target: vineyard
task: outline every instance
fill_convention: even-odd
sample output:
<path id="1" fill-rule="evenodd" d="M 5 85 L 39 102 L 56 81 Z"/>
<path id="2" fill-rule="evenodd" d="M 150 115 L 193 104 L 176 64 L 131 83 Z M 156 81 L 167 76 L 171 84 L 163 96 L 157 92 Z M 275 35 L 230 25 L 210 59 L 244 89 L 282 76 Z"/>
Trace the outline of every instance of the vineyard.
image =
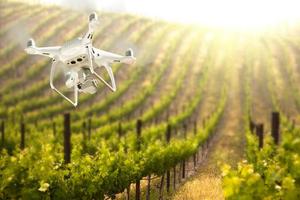
<path id="1" fill-rule="evenodd" d="M 0 199 L 173 199 L 300 199 L 300 26 L 279 26 L 263 31 L 232 31 L 172 23 L 134 15 L 98 12 L 101 23 L 94 36 L 93 46 L 112 52 L 124 52 L 128 47 L 133 48 L 137 59 L 134 65 L 117 64 L 113 66 L 118 91 L 112 92 L 100 83 L 96 95 L 80 94 L 77 108 L 52 91 L 49 85 L 50 58 L 26 55 L 24 48 L 28 36 L 34 38 L 39 46 L 56 46 L 82 35 L 87 31 L 87 13 L 54 6 L 43 6 L 0 0 L 0 195 Z"/>

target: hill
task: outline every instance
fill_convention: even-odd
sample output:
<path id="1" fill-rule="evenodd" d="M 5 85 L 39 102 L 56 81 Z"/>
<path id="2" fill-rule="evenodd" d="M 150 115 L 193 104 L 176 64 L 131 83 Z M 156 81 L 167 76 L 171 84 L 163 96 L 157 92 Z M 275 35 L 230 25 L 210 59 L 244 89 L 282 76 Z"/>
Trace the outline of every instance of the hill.
<path id="1" fill-rule="evenodd" d="M 102 84 L 95 95 L 80 94 L 79 106 L 75 108 L 50 89 L 49 78 L 51 62 L 48 58 L 28 55 L 23 51 L 27 38 L 34 37 L 38 46 L 55 46 L 83 35 L 87 29 L 87 13 L 52 6 L 30 5 L 11 1 L 1 1 L 0 12 L 0 94 L 1 141 L 0 178 L 0 198 L 45 199 L 85 199 L 124 198 L 128 195 L 135 197 L 133 188 L 144 197 L 154 199 L 163 198 L 163 194 L 176 199 L 218 199 L 242 194 L 242 189 L 230 192 L 232 187 L 245 188 L 241 180 L 239 187 L 232 182 L 237 176 L 234 171 L 225 173 L 230 177 L 222 178 L 219 166 L 225 163 L 235 168 L 239 160 L 246 159 L 255 166 L 253 170 L 262 176 L 267 176 L 258 163 L 262 155 L 253 160 L 251 156 L 258 155 L 257 138 L 248 131 L 250 120 L 265 125 L 265 136 L 269 137 L 271 111 L 278 111 L 282 119 L 282 130 L 292 134 L 286 141 L 282 135 L 282 144 L 293 144 L 299 137 L 297 125 L 299 120 L 300 100 L 299 82 L 299 28 L 295 26 L 281 26 L 259 31 L 245 31 L 214 29 L 169 23 L 126 14 L 98 13 L 101 22 L 92 43 L 98 48 L 122 54 L 129 46 L 134 50 L 137 61 L 134 65 L 113 65 L 117 87 L 117 92 L 112 92 Z M 284 192 L 298 190 L 300 183 L 298 168 L 292 173 L 289 168 L 278 164 L 282 169 L 286 169 L 279 178 L 270 183 L 270 188 L 283 184 L 287 177 L 291 177 L 293 185 Z M 71 163 L 66 158 L 70 146 L 66 141 L 66 129 L 68 122 L 66 113 L 70 113 L 71 121 Z M 293 149 L 288 154 L 299 163 L 299 149 Z M 271 189 L 265 188 L 263 195 L 275 195 Z M 265 140 L 265 145 L 275 149 L 270 138 Z M 227 188 L 221 186 L 224 180 L 230 183 Z M 264 154 L 264 158 L 272 159 L 272 154 Z M 278 192 L 279 198 L 286 193 Z M 186 179 L 196 173 L 191 180 Z"/>

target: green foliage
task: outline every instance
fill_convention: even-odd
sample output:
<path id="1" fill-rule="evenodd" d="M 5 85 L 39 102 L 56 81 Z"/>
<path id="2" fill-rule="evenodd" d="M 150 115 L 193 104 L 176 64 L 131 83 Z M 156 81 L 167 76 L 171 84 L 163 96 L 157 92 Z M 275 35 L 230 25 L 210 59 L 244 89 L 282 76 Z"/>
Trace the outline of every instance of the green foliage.
<path id="1" fill-rule="evenodd" d="M 222 168 L 224 194 L 226 199 L 243 199 L 247 200 L 254 199 L 283 199 L 292 200 L 300 198 L 300 150 L 299 146 L 300 138 L 300 129 L 295 129 L 285 116 L 283 112 L 280 112 L 281 118 L 281 130 L 282 140 L 279 146 L 275 145 L 270 135 L 265 134 L 264 139 L 264 147 L 261 149 L 258 148 L 258 138 L 250 130 L 249 108 L 251 99 L 250 100 L 249 81 L 245 86 L 246 102 L 244 106 L 245 114 L 244 112 L 245 129 L 247 145 L 246 150 L 247 159 L 242 162 L 238 163 L 237 169 L 232 169 L 229 165 L 224 165 Z M 278 110 L 281 110 L 274 95 L 272 95 L 273 106 Z M 269 90 L 273 86 L 269 83 Z"/>
<path id="2" fill-rule="evenodd" d="M 14 151 L 11 156 L 5 149 L 1 154 L 0 167 L 1 171 L 0 176 L 1 180 L 0 187 L 0 198 L 44 199 L 79 199 L 84 196 L 87 199 L 103 199 L 105 195 L 112 196 L 122 191 L 131 183 L 149 174 L 155 174 L 160 175 L 183 160 L 188 158 L 194 154 L 198 148 L 208 137 L 212 133 L 222 114 L 226 103 L 227 92 L 224 89 L 222 95 L 216 109 L 212 114 L 208 121 L 204 129 L 199 129 L 197 134 L 192 136 L 185 140 L 173 138 L 169 144 L 159 139 L 150 139 L 157 138 L 157 135 L 164 135 L 166 129 L 159 129 L 162 133 L 153 132 L 153 136 L 147 134 L 147 139 L 142 141 L 142 146 L 141 151 L 136 151 L 135 145 L 136 139 L 133 134 L 128 133 L 125 137 L 119 139 L 115 136 L 111 136 L 109 139 L 98 142 L 93 151 L 93 155 L 83 154 L 82 140 L 80 135 L 73 135 L 73 141 L 72 162 L 66 166 L 63 162 L 61 138 L 59 140 L 46 130 L 43 134 L 34 131 L 30 127 L 30 146 L 23 151 Z M 96 140 L 90 140 L 85 147 L 89 147 Z"/>
<path id="3" fill-rule="evenodd" d="M 160 101 L 156 102 L 152 108 L 147 109 L 141 117 L 145 125 L 167 109 L 182 90 L 188 77 L 187 75 L 199 50 L 202 39 L 197 32 L 193 32 L 187 27 L 163 23 L 154 23 L 150 21 L 126 15 L 117 15 L 103 27 L 116 26 L 120 32 L 127 30 L 131 25 L 140 27 L 143 32 L 136 31 L 132 33 L 133 41 L 145 40 L 141 47 L 151 49 L 151 52 L 145 51 L 145 55 L 140 55 L 140 59 L 148 60 L 155 58 L 155 62 L 138 67 L 129 79 L 124 81 L 117 92 L 107 96 L 103 101 L 97 102 L 90 108 L 86 108 L 72 114 L 72 146 L 71 163 L 65 164 L 63 160 L 63 152 L 62 117 L 56 115 L 71 108 L 68 103 L 58 103 L 61 97 L 49 98 L 48 96 L 38 97 L 42 90 L 48 86 L 48 80 L 43 78 L 27 88 L 3 97 L 0 109 L 0 116 L 7 117 L 6 123 L 5 140 L 0 156 L 0 199 L 103 199 L 107 197 L 112 197 L 121 192 L 132 183 L 150 174 L 161 175 L 174 166 L 195 154 L 199 148 L 213 132 L 224 110 L 227 97 L 227 90 L 225 85 L 218 101 L 205 126 L 196 133 L 188 133 L 187 138 L 174 136 L 168 144 L 165 140 L 167 122 L 161 121 L 157 124 L 144 127 L 140 138 L 141 148 L 137 150 L 137 140 L 135 130 L 135 119 L 122 123 L 123 136 L 119 137 L 116 133 L 118 129 L 118 120 L 123 118 L 132 113 L 146 101 L 156 90 L 159 84 L 167 72 L 168 67 L 174 65 L 178 70 L 174 84 L 167 87 L 168 92 L 162 96 Z M 208 56 L 204 58 L 203 65 L 196 76 L 196 86 L 192 96 L 184 103 L 185 107 L 180 113 L 172 115 L 169 122 L 172 128 L 180 125 L 194 114 L 203 97 L 203 89 L 206 85 L 212 65 L 214 52 L 210 52 Z M 82 122 L 86 120 L 87 116 L 108 110 L 110 104 L 122 96 L 132 84 L 136 83 L 141 74 L 151 72 L 147 84 L 139 86 L 141 91 L 133 99 L 126 101 L 122 107 L 117 109 L 113 108 L 101 117 L 93 118 L 92 124 L 93 132 L 90 140 L 82 139 L 87 136 L 86 130 L 82 130 Z M 10 80 L 0 91 L 9 91 L 21 86 L 36 75 L 41 73 L 47 62 L 39 62 L 29 70 L 18 81 Z M 25 111 L 26 119 L 25 149 L 21 151 L 18 147 L 20 142 L 20 128 L 17 123 Z M 15 57 L 13 61 L 3 66 L 0 71 L 0 76 L 4 75 L 12 65 L 17 69 L 22 62 L 26 60 L 27 56 L 22 54 Z M 61 21 L 43 35 L 49 39 L 67 22 L 75 20 L 76 15 L 72 16 L 65 21 Z M 83 25 L 65 34 L 63 38 L 72 38 L 83 30 Z M 116 39 L 112 37 L 103 43 L 104 47 L 111 47 Z M 92 99 L 89 95 L 81 98 L 81 102 L 87 102 Z M 56 123 L 56 136 L 52 132 L 52 122 Z M 44 19 L 44 23 L 49 22 L 50 15 Z M 156 70 L 146 71 L 150 67 L 156 67 Z M 178 56 L 174 60 L 174 53 L 178 51 Z M 36 122 L 37 119 L 39 124 L 32 124 L 26 122 Z M 119 25 L 122 17 L 125 22 Z M 145 35 L 151 38 L 146 40 Z M 121 66 L 115 67 L 115 71 Z M 49 116 L 53 117 L 50 121 Z M 183 55 L 185 59 L 181 59 Z"/>

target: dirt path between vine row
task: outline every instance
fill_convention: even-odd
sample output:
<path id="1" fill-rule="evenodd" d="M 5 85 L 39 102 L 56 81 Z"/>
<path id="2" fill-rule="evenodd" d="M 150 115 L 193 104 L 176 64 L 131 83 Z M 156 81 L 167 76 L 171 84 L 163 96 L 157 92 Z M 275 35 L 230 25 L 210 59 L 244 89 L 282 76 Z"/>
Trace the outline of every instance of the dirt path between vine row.
<path id="1" fill-rule="evenodd" d="M 207 157 L 203 163 L 199 167 L 195 175 L 193 176 L 179 188 L 172 198 L 174 200 L 192 200 L 213 199 L 215 200 L 224 199 L 222 190 L 221 173 L 218 166 L 222 163 L 226 163 L 235 166 L 238 161 L 242 159 L 244 152 L 243 148 L 244 146 L 244 137 L 242 127 L 242 115 L 240 95 L 241 95 L 241 90 L 238 75 L 238 68 L 234 68 L 231 73 L 228 102 L 223 115 L 216 130 L 216 134 L 211 142 Z"/>

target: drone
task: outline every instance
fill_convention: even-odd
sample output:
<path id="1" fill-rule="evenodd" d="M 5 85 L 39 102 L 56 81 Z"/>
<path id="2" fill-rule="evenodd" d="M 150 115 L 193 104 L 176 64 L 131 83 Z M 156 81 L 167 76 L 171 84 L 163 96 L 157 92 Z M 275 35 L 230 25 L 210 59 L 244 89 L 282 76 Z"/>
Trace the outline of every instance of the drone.
<path id="1" fill-rule="evenodd" d="M 88 20 L 88 32 L 82 37 L 77 38 L 65 43 L 61 46 L 41 47 L 36 47 L 34 39 L 28 39 L 27 46 L 24 50 L 29 54 L 46 56 L 52 58 L 52 64 L 50 74 L 50 87 L 56 92 L 76 107 L 78 104 L 78 93 L 80 92 L 92 94 L 96 93 L 99 81 L 103 82 L 111 91 L 116 92 L 116 85 L 111 64 L 116 63 L 122 63 L 130 65 L 135 63 L 136 59 L 133 55 L 133 50 L 129 49 L 126 51 L 124 56 L 116 54 L 95 48 L 92 44 L 94 32 L 99 23 L 97 14 L 95 13 L 90 14 Z M 62 71 L 66 88 L 74 92 L 74 99 L 68 97 L 54 85 L 55 74 L 58 70 Z M 110 84 L 94 70 L 104 67 L 109 76 L 111 83 Z"/>

